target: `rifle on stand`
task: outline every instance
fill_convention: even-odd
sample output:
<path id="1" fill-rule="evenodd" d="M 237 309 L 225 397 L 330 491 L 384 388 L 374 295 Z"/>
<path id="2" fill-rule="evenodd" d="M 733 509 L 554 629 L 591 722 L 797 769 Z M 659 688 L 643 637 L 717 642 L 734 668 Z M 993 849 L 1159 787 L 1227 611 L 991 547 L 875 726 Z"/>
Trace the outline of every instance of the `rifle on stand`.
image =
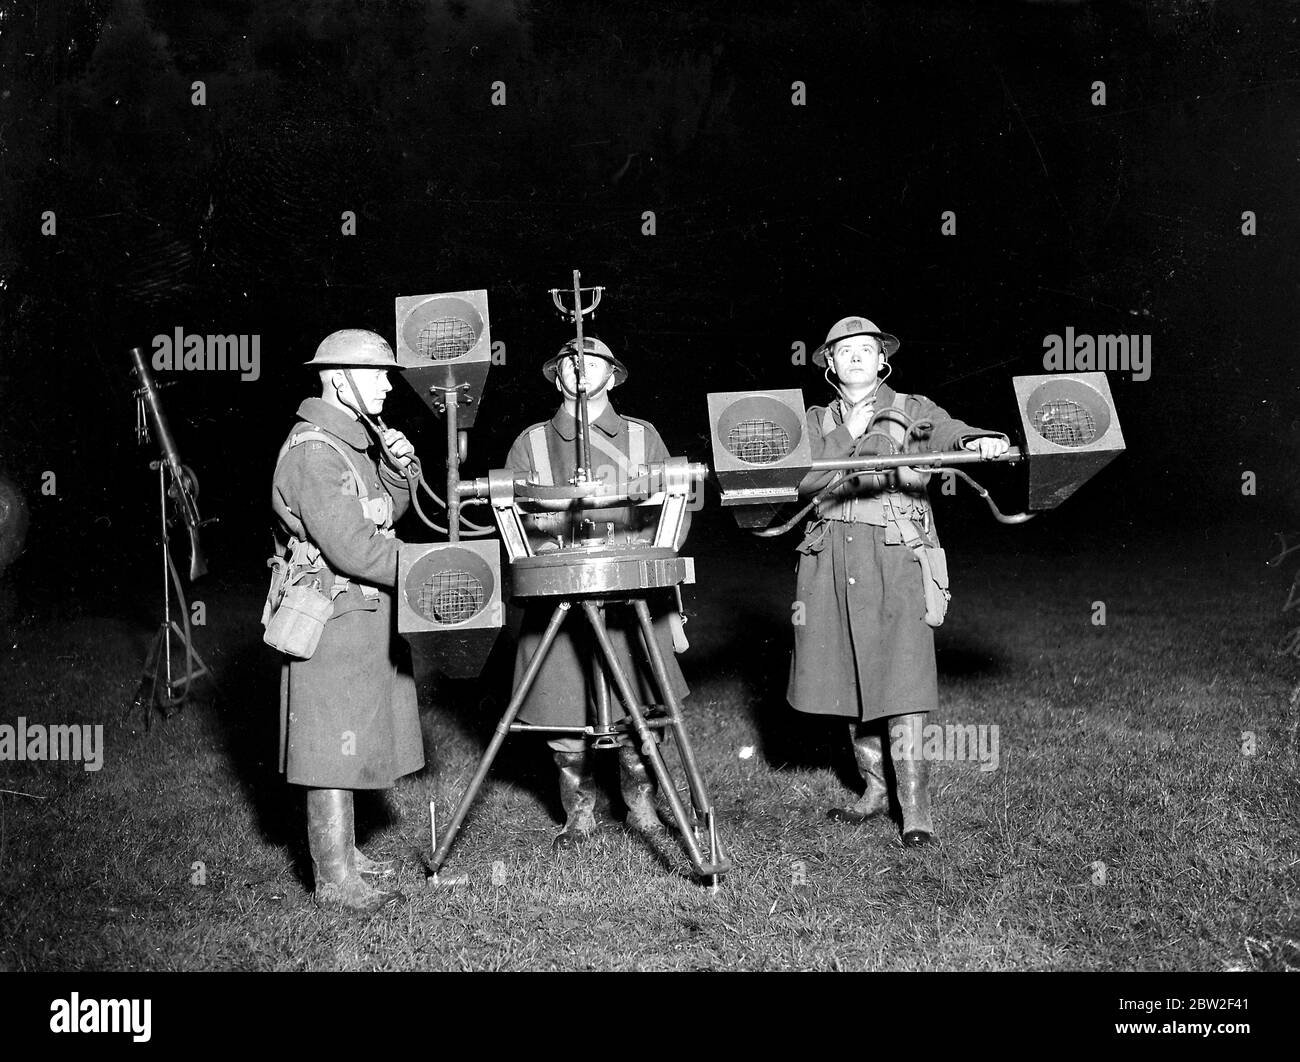
<path id="1" fill-rule="evenodd" d="M 133 347 L 130 352 L 139 386 L 136 391 L 136 443 L 148 443 L 151 429 L 161 450 L 161 458 L 150 462 L 150 469 L 158 471 L 163 589 L 163 617 L 145 661 L 141 680 L 128 712 L 144 708 L 146 729 L 150 727 L 153 706 L 157 706 L 166 719 L 180 710 L 189 698 L 192 684 L 209 673 L 209 668 L 194 648 L 189 610 L 181 580 L 170 553 L 169 530 L 179 520 L 186 528 L 190 545 L 190 582 L 200 578 L 208 572 L 199 537 L 200 528 L 209 521 L 201 519 L 197 505 L 198 481 L 192 470 L 182 463 L 158 395 L 159 388 L 151 375 L 142 347 Z M 184 652 L 185 674 L 172 678 L 172 637 L 176 635 Z M 171 599 L 174 590 L 179 607 L 180 623 L 172 618 Z"/>

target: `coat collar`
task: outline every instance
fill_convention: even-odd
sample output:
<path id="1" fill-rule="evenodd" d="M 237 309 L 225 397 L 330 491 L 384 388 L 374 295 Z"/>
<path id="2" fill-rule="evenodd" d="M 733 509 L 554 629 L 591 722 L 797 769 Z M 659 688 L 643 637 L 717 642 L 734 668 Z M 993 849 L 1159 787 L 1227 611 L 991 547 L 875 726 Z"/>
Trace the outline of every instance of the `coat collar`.
<path id="1" fill-rule="evenodd" d="M 598 418 L 591 422 L 591 426 L 598 429 L 609 438 L 614 438 L 624 426 L 624 420 L 615 411 L 611 402 Z M 575 440 L 577 430 L 577 420 L 561 406 L 550 422 L 551 428 L 566 442 Z"/>
<path id="2" fill-rule="evenodd" d="M 330 433 L 360 452 L 365 452 L 369 447 L 371 440 L 366 429 L 359 419 L 354 419 L 323 400 L 319 398 L 308 398 L 302 402 L 297 412 L 300 418 Z"/>

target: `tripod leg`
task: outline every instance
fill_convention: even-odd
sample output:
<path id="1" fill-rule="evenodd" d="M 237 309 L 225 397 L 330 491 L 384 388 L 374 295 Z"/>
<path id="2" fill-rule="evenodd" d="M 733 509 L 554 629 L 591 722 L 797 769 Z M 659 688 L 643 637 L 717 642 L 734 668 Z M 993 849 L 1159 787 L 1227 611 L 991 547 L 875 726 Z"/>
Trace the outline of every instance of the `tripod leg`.
<path id="1" fill-rule="evenodd" d="M 634 603 L 641 631 L 645 641 L 652 669 L 668 710 L 690 788 L 693 806 L 698 816 L 703 819 L 710 811 L 710 802 L 686 730 L 679 702 L 672 688 L 663 656 L 655 635 L 647 601 L 639 598 Z"/>
<path id="2" fill-rule="evenodd" d="M 596 726 L 601 733 L 607 733 L 611 725 L 611 713 L 609 683 L 601 657 L 596 656 L 591 659 L 593 690 L 593 697 L 596 714 Z M 603 618 L 604 610 L 603 606 L 598 606 L 599 613 Z"/>
<path id="3" fill-rule="evenodd" d="M 472 805 L 502 744 L 509 732 L 571 606 L 570 601 L 565 600 L 557 604 L 536 651 L 531 658 L 506 710 L 498 724 L 489 745 L 457 806 L 447 830 L 432 857 L 431 870 L 436 875 L 445 862 L 450 848 Z"/>
<path id="4" fill-rule="evenodd" d="M 166 636 L 165 627 L 160 627 L 152 640 L 141 671 L 141 678 L 131 703 L 123 714 L 124 719 L 133 711 L 143 708 L 145 716 L 145 727 L 147 732 L 151 729 L 152 713 L 157 696 L 158 673 L 161 659 L 162 641 Z"/>
<path id="5" fill-rule="evenodd" d="M 606 660 L 617 690 L 641 740 L 643 753 L 650 761 L 662 790 L 670 805 L 692 864 L 698 873 L 705 876 L 717 875 L 729 869 L 729 861 L 720 858 L 716 863 L 708 862 L 700 849 L 685 810 L 651 732 L 640 709 L 630 680 L 620 664 L 598 610 L 593 602 L 584 600 L 583 608 Z"/>
<path id="6" fill-rule="evenodd" d="M 192 631 L 184 628 L 173 619 L 171 626 L 172 632 L 176 635 L 185 651 L 185 676 L 172 681 L 168 690 L 180 690 L 171 699 L 173 706 L 183 707 L 185 701 L 189 698 L 191 688 L 200 678 L 207 677 L 216 685 L 210 674 L 210 670 L 194 647 Z"/>
<path id="7" fill-rule="evenodd" d="M 646 600 L 640 597 L 634 604 L 654 674 L 669 712 L 697 818 L 707 830 L 712 861 L 714 865 L 729 864 L 729 859 L 717 837 L 715 814 L 687 732 L 680 704 L 673 690 L 659 643 L 655 637 L 652 620 Z M 717 880 L 715 875 L 712 883 L 716 887 Z"/>

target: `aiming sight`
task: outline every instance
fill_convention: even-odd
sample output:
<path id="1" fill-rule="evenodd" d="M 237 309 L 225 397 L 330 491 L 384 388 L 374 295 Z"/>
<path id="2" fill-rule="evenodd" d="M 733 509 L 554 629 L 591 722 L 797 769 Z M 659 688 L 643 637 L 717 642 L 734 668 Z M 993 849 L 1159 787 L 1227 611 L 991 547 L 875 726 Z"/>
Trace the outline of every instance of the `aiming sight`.
<path id="1" fill-rule="evenodd" d="M 899 467 L 942 468 L 980 462 L 979 454 L 967 451 L 909 453 L 905 455 L 812 459 L 809 446 L 802 393 L 794 390 L 715 393 L 707 395 L 715 471 L 722 493 L 722 506 L 731 507 L 740 527 L 767 527 L 781 506 L 797 500 L 799 482 L 810 470 L 881 471 Z M 994 461 L 1028 461 L 1028 508 L 1037 511 L 1054 509 L 1126 448 L 1104 372 L 1017 377 L 1013 379 L 1024 444 Z"/>

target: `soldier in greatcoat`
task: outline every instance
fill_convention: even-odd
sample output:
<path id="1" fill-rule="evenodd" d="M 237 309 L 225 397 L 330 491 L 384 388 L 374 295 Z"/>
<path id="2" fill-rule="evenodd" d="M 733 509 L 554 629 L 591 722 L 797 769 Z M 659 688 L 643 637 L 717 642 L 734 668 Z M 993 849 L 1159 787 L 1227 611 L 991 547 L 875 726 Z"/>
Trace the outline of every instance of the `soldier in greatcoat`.
<path id="1" fill-rule="evenodd" d="M 280 708 L 280 765 L 290 783 L 307 787 L 308 840 L 315 874 L 315 900 L 324 906 L 370 912 L 400 895 L 374 888 L 362 875 L 383 878 L 394 873 L 387 863 L 370 860 L 355 847 L 353 790 L 391 788 L 395 779 L 423 767 L 424 752 L 408 649 L 395 632 L 393 600 L 399 544 L 392 525 L 411 503 L 406 477 L 376 456 L 376 444 L 357 411 L 376 417 L 390 389 L 388 374 L 398 368 L 392 349 L 380 335 L 351 328 L 328 335 L 307 365 L 319 371 L 321 394 L 300 404 L 297 422 L 281 450 L 274 476 L 272 499 L 282 556 L 295 576 L 304 573 L 334 604 L 310 659 L 288 660 L 282 666 Z M 381 436 L 392 462 L 402 469 L 412 460 L 413 447 L 401 433 L 388 428 Z"/>
<path id="2" fill-rule="evenodd" d="M 584 336 L 584 364 L 593 475 L 621 493 L 639 466 L 665 460 L 671 455 L 650 422 L 617 414 L 607 392 L 627 378 L 627 369 L 600 338 Z M 519 714 L 520 721 L 532 724 L 581 727 L 588 723 L 595 671 L 602 658 L 594 637 L 580 616 L 571 614 L 560 630 Z M 552 419 L 531 426 L 515 440 L 505 465 L 542 485 L 568 484 L 576 469 L 577 400 L 576 341 L 572 341 L 544 365 L 543 372 L 563 398 Z M 580 544 L 652 542 L 660 508 L 629 504 L 618 508 L 568 511 L 524 517 L 534 553 Z M 593 778 L 592 754 L 582 736 L 558 736 L 548 741 L 557 767 L 566 823 L 553 845 L 560 850 L 588 838 L 598 827 L 597 805 L 603 801 Z M 665 829 L 655 810 L 655 785 L 633 734 L 619 749 L 621 793 L 627 808 L 628 828 L 651 835 Z M 609 635 L 622 666 L 645 703 L 655 703 L 658 692 L 643 649 L 633 650 L 643 642 L 632 606 L 610 605 L 603 611 Z M 690 692 L 674 656 L 674 628 L 681 620 L 669 596 L 650 605 L 656 634 L 674 692 L 679 699 Z M 538 646 L 554 607 L 551 601 L 528 602 L 519 636 L 514 677 L 517 684 Z M 611 720 L 627 717 L 616 694 L 610 694 Z M 678 544 L 686 535 L 685 521 Z"/>
<path id="3" fill-rule="evenodd" d="M 913 848 L 937 841 L 928 798 L 928 764 L 921 754 L 924 714 L 937 708 L 937 680 L 933 631 L 942 621 L 948 598 L 946 561 L 940 546 L 927 493 L 928 473 L 906 468 L 881 475 L 811 471 L 800 484 L 801 496 L 812 497 L 838 482 L 832 494 L 819 503 L 798 551 L 797 601 L 803 605 L 802 623 L 797 623 L 787 699 L 800 712 L 849 718 L 855 759 L 867 789 L 852 807 L 831 809 L 830 818 L 855 823 L 889 813 L 889 792 L 883 740 L 889 738 L 895 796 L 902 812 L 902 843 Z M 989 458 L 1007 452 L 1007 436 L 968 426 L 923 396 L 899 393 L 882 383 L 900 341 L 861 316 L 837 321 L 813 357 L 840 396 L 827 405 L 808 408 L 806 420 L 814 459 L 966 448 Z"/>

